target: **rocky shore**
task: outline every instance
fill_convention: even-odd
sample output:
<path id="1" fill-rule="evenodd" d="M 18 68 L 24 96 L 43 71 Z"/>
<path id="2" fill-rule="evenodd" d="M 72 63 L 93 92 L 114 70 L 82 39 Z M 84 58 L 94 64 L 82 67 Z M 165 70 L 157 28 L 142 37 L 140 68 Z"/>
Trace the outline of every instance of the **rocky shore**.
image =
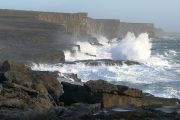
<path id="1" fill-rule="evenodd" d="M 0 119 L 7 120 L 74 120 L 120 120 L 176 120 L 180 119 L 180 100 L 174 99 L 159 98 L 147 93 L 144 93 L 140 90 L 120 85 L 114 85 L 105 81 L 101 80 L 93 81 L 91 80 L 85 83 L 78 84 L 74 84 L 66 82 L 65 81 L 61 82 L 56 77 L 55 73 L 44 71 L 32 71 L 30 68 L 23 64 L 6 61 L 0 65 Z"/>

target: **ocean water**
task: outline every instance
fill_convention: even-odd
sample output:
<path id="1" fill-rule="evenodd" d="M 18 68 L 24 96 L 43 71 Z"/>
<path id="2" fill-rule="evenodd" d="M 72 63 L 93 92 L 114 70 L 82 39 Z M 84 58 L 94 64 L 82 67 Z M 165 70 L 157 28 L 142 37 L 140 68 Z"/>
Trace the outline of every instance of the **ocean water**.
<path id="1" fill-rule="evenodd" d="M 116 39 L 108 40 L 104 37 L 98 37 L 99 42 L 102 46 L 93 45 L 89 43 L 85 42 L 77 42 L 76 44 L 81 45 L 81 51 L 74 55 L 72 55 L 69 51 L 65 51 L 66 60 L 69 61 L 85 60 L 92 59 L 102 59 L 125 60 L 132 60 L 137 61 L 141 63 L 140 65 L 133 65 L 129 66 L 125 64 L 121 65 L 107 66 L 103 64 L 100 66 L 88 66 L 82 62 L 78 62 L 75 64 L 51 64 L 32 63 L 31 67 L 33 70 L 50 71 L 58 71 L 60 77 L 67 73 L 73 73 L 77 74 L 79 78 L 83 81 L 103 79 L 112 83 L 115 84 L 127 85 L 127 86 L 140 89 L 144 92 L 150 93 L 154 95 L 159 97 L 172 98 L 180 98 L 180 39 L 180 35 L 176 34 L 167 34 L 157 38 L 149 38 L 148 34 L 143 33 L 136 38 L 133 33 L 128 33 L 124 39 L 120 40 Z"/>

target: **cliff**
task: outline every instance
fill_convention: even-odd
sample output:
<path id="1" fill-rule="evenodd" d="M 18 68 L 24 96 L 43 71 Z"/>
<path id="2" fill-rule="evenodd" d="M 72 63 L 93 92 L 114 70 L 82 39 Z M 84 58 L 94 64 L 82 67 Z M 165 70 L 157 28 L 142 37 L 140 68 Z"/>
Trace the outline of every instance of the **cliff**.
<path id="1" fill-rule="evenodd" d="M 104 36 L 108 38 L 108 39 L 119 38 L 124 37 L 127 33 L 128 32 L 132 32 L 136 34 L 134 35 L 138 35 L 141 33 L 145 32 L 149 34 L 149 35 L 153 37 L 154 35 L 155 29 L 153 24 L 151 23 L 134 23 L 120 22 L 120 20 L 116 19 L 95 19 L 88 17 L 88 14 L 86 13 L 76 13 L 72 14 L 68 13 L 40 13 L 38 18 L 43 21 L 59 24 L 64 26 L 67 32 L 71 33 L 76 37 L 80 37 L 85 34 L 90 35 L 100 36 Z"/>
<path id="2" fill-rule="evenodd" d="M 135 34 L 139 34 L 143 32 L 147 32 L 148 33 L 152 36 L 154 36 L 154 25 L 151 23 L 134 23 L 120 22 L 120 20 L 114 19 L 95 19 L 88 17 L 88 13 L 63 13 L 43 12 L 26 11 L 8 10 L 0 10 L 0 15 L 1 19 L 3 18 L 7 20 L 8 19 L 12 21 L 21 19 L 22 20 L 18 22 L 28 22 L 34 20 L 38 20 L 42 22 L 50 23 L 63 26 L 66 32 L 71 34 L 75 36 L 75 37 L 79 37 L 84 34 L 103 35 L 109 38 L 121 37 L 125 35 L 128 32 L 134 32 Z M 12 24 L 9 24 L 9 27 L 12 28 Z M 18 26 L 13 26 L 16 27 L 20 27 Z"/>
<path id="3" fill-rule="evenodd" d="M 116 36 L 116 39 L 119 35 L 120 24 L 120 20 L 112 19 L 96 19 L 88 18 L 87 27 L 87 34 L 95 35 L 99 36 L 97 35 L 105 36 L 109 39 L 115 38 Z"/>
<path id="4" fill-rule="evenodd" d="M 45 62 L 55 62 L 55 63 L 59 62 L 64 59 L 63 56 L 64 56 L 62 52 L 59 48 L 63 48 L 63 46 L 58 45 L 57 41 L 60 39 L 67 40 L 69 39 L 69 36 L 65 34 L 65 30 L 63 26 L 62 25 L 54 24 L 42 21 L 38 19 L 38 17 L 39 13 L 37 12 L 15 11 L 11 10 L 0 10 L 0 60 L 2 61 L 8 59 L 20 61 L 24 61 Z"/>
<path id="5" fill-rule="evenodd" d="M 43 12 L 30 11 L 14 10 L 0 10 L 0 59 L 3 60 L 9 59 L 16 60 L 20 60 L 24 61 L 31 60 L 39 62 L 45 62 L 54 60 L 54 62 L 59 62 L 57 55 L 63 56 L 62 51 L 60 50 L 70 49 L 73 47 L 76 40 L 94 40 L 93 37 L 96 36 L 104 36 L 110 39 L 117 38 L 121 38 L 126 35 L 127 32 L 133 32 L 137 35 L 143 32 L 148 32 L 152 37 L 154 34 L 154 28 L 153 24 L 149 23 L 128 23 L 120 22 L 120 20 L 114 19 L 95 19 L 88 17 L 88 13 L 65 13 Z M 61 58 L 62 61 L 65 58 Z M 55 53 L 54 55 L 51 53 Z"/>
<path id="6" fill-rule="evenodd" d="M 64 27 L 66 31 L 67 32 L 72 34 L 76 37 L 78 37 L 82 34 L 85 34 L 87 30 L 87 18 L 88 20 L 87 15 L 87 13 L 73 13 L 75 14 L 67 13 L 39 13 L 38 18 L 40 20 L 48 22 L 53 23 L 64 26 Z"/>
<path id="7" fill-rule="evenodd" d="M 152 37 L 154 37 L 155 33 L 155 29 L 153 24 L 151 23 L 134 23 L 120 22 L 120 20 L 112 19 L 93 19 L 89 18 L 88 21 L 87 33 L 89 34 L 96 35 L 101 35 L 107 37 L 108 39 L 119 38 L 123 38 L 127 33 L 128 32 L 133 32 L 136 36 L 140 34 L 145 32 L 149 34 Z"/>

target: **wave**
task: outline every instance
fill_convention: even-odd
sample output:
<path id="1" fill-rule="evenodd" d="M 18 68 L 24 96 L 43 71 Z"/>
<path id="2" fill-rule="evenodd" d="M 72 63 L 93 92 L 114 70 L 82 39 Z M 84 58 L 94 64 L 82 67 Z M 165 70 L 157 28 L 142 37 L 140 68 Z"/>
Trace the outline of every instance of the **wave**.
<path id="1" fill-rule="evenodd" d="M 147 33 L 143 33 L 141 34 L 137 37 L 132 33 L 128 33 L 127 36 L 118 43 L 112 46 L 111 51 L 113 60 L 114 59 L 118 59 L 135 60 L 145 60 L 149 58 L 151 54 L 151 49 L 152 45 L 150 41 L 149 37 Z"/>
<path id="2" fill-rule="evenodd" d="M 180 91 L 179 87 L 174 87 L 174 84 L 170 86 L 169 85 L 177 81 L 179 82 L 179 72 L 180 64 L 175 63 L 171 62 L 173 57 L 176 57 L 178 52 L 173 49 L 167 50 L 162 53 L 151 54 L 151 50 L 152 46 L 151 40 L 146 33 L 143 33 L 137 37 L 132 33 L 128 33 L 124 39 L 120 40 L 117 39 L 109 40 L 103 37 L 99 37 L 98 40 L 101 46 L 97 45 L 93 45 L 87 42 L 77 42 L 77 44 L 81 46 L 81 51 L 78 51 L 74 56 L 68 51 L 65 52 L 66 59 L 69 61 L 83 60 L 94 59 L 111 59 L 118 60 L 127 59 L 139 61 L 142 65 L 133 65 L 131 66 L 123 65 L 107 66 L 103 64 L 100 66 L 89 66 L 81 62 L 78 62 L 74 64 L 55 64 L 51 65 L 47 64 L 32 64 L 31 67 L 33 70 L 48 71 L 58 71 L 60 77 L 68 73 L 72 73 L 77 74 L 80 79 L 84 82 L 90 80 L 94 80 L 101 79 L 112 82 L 112 83 L 128 85 L 128 86 L 137 88 L 154 95 L 160 97 L 166 97 L 170 98 L 171 97 L 180 98 Z"/>
<path id="3" fill-rule="evenodd" d="M 66 60 L 71 61 L 83 60 L 94 59 L 105 59 L 124 60 L 144 60 L 149 58 L 151 54 L 151 49 L 152 45 L 150 41 L 151 41 L 147 33 L 143 33 L 141 34 L 137 37 L 135 37 L 134 33 L 127 33 L 126 37 L 118 42 L 117 39 L 109 40 L 104 37 L 101 37 L 97 38 L 99 43 L 103 45 L 101 46 L 97 45 L 93 45 L 87 42 L 81 42 L 79 41 L 75 44 L 80 45 L 81 49 L 81 51 L 77 51 L 76 53 L 72 55 L 69 51 L 65 51 L 65 54 Z M 112 43 L 108 44 L 110 40 L 111 42 Z"/>

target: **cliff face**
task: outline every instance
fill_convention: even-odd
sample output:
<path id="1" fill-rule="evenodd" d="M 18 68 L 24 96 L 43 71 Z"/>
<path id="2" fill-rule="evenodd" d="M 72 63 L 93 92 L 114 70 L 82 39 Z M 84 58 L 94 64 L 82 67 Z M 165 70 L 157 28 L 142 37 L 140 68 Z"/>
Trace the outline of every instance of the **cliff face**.
<path id="1" fill-rule="evenodd" d="M 151 23 L 134 23 L 120 22 L 120 20 L 114 19 L 95 19 L 88 17 L 88 14 L 86 13 L 73 13 L 75 14 L 69 13 L 39 13 L 38 18 L 40 20 L 52 23 L 54 23 L 65 26 L 66 32 L 73 34 L 76 37 L 80 37 L 85 34 L 92 35 L 100 36 L 104 36 L 110 39 L 114 38 L 123 37 L 128 33 L 126 32 L 132 32 L 136 34 L 134 35 L 138 35 L 141 33 L 145 32 L 149 34 L 149 35 L 153 37 L 155 32 L 154 25 Z"/>
<path id="2" fill-rule="evenodd" d="M 112 19 L 93 19 L 89 17 L 87 13 L 62 13 L 42 12 L 24 11 L 4 10 L 0 10 L 0 14 L 1 20 L 4 16 L 7 20 L 7 18 L 14 20 L 15 19 L 20 19 L 20 18 L 24 20 L 23 22 L 27 22 L 35 19 L 41 21 L 54 24 L 63 26 L 66 32 L 71 34 L 75 36 L 76 37 L 80 37 L 80 36 L 85 34 L 96 35 L 101 35 L 105 36 L 110 39 L 118 37 L 123 37 L 128 32 L 133 32 L 137 35 L 143 32 L 146 32 L 150 34 L 150 36 L 154 36 L 154 25 L 151 23 L 134 23 L 120 22 L 120 20 Z M 18 21 L 21 22 L 23 21 Z"/>
<path id="3" fill-rule="evenodd" d="M 87 13 L 77 13 L 73 14 L 67 13 L 41 13 L 38 15 L 38 19 L 44 21 L 57 24 L 62 25 L 63 25 L 66 30 L 66 32 L 73 34 L 75 37 L 79 37 L 81 34 L 85 34 L 87 30 L 87 18 L 88 20 L 87 15 Z"/>
<path id="4" fill-rule="evenodd" d="M 67 40 L 70 38 L 66 37 L 67 38 L 63 37 L 66 33 L 64 28 L 62 25 L 54 24 L 42 21 L 38 19 L 38 17 L 39 13 L 37 12 L 15 11 L 7 10 L 0 10 L 0 60 L 2 61 L 8 59 L 13 60 L 24 61 L 45 62 L 52 62 L 54 61 L 55 63 L 59 62 L 64 59 L 63 56 L 64 58 L 62 51 L 58 48 L 63 48 L 59 45 L 57 45 L 59 39 Z"/>
<path id="5" fill-rule="evenodd" d="M 119 35 L 120 24 L 120 20 L 106 19 L 94 19 L 88 18 L 87 27 L 87 34 L 95 35 L 99 36 L 98 35 L 106 36 L 109 39 L 111 39 L 116 37 L 116 39 Z"/>
<path id="6" fill-rule="evenodd" d="M 16 59 L 21 60 L 25 59 L 30 60 L 34 60 L 36 59 L 42 61 L 48 58 L 50 53 L 52 56 L 62 55 L 63 57 L 61 50 L 70 49 L 74 44 L 74 40 L 86 40 L 86 38 L 92 40 L 93 36 L 104 36 L 108 38 L 108 39 L 117 38 L 125 36 L 128 31 L 133 32 L 137 35 L 143 32 L 148 32 L 152 37 L 154 34 L 154 28 L 153 24 L 145 23 L 128 23 L 120 22 L 120 20 L 108 19 L 95 19 L 88 17 L 88 13 L 63 13 L 41 12 L 30 11 L 12 10 L 0 10 L 0 60 L 12 59 Z M 52 57 L 52 59 L 56 59 L 58 62 L 57 58 Z M 52 53 L 57 53 L 54 55 Z"/>

